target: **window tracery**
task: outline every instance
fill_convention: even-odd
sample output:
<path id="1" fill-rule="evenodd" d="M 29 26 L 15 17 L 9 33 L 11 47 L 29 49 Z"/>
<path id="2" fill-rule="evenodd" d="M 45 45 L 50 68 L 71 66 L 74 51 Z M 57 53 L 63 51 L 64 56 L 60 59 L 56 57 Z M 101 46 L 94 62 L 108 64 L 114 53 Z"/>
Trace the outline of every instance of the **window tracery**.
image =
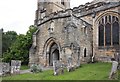
<path id="1" fill-rule="evenodd" d="M 103 16 L 99 22 L 98 29 L 99 29 L 98 32 L 99 42 L 99 46 L 112 46 L 119 45 L 119 32 L 120 28 L 119 21 L 118 17 L 110 15 L 106 16 Z"/>

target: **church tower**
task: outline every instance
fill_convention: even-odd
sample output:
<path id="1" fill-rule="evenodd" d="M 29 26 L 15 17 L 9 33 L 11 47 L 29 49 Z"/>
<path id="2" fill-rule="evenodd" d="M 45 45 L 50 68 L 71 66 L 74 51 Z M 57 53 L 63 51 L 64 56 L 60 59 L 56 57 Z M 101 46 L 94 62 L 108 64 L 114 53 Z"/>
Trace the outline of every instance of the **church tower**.
<path id="1" fill-rule="evenodd" d="M 35 24 L 37 20 L 38 22 L 38 20 L 44 18 L 42 17 L 47 16 L 51 13 L 56 12 L 62 10 L 64 10 L 70 8 L 70 0 L 38 0 L 37 3 L 36 17 L 35 22 Z"/>

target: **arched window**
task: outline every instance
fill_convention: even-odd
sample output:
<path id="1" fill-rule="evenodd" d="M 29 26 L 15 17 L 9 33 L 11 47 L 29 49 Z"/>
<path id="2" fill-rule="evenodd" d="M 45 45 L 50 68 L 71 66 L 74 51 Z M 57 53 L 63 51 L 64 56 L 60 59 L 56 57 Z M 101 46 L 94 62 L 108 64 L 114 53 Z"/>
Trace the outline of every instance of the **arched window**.
<path id="1" fill-rule="evenodd" d="M 104 46 L 104 25 L 100 24 L 102 25 L 99 25 L 99 46 Z"/>
<path id="2" fill-rule="evenodd" d="M 86 55 L 86 51 L 87 51 L 85 47 L 84 52 L 84 57 L 88 57 Z"/>
<path id="3" fill-rule="evenodd" d="M 107 23 L 105 26 L 105 45 L 109 46 L 110 44 L 111 46 L 111 24 Z"/>
<path id="4" fill-rule="evenodd" d="M 119 45 L 119 23 L 118 22 L 114 22 L 112 27 L 112 31 L 113 31 L 112 36 L 113 38 L 112 37 L 113 41 L 113 45 Z"/>
<path id="5" fill-rule="evenodd" d="M 65 4 L 64 0 L 61 0 L 61 4 L 64 5 L 65 5 Z"/>
<path id="6" fill-rule="evenodd" d="M 98 31 L 99 35 L 98 33 L 99 41 L 98 39 L 99 43 L 99 46 L 110 46 L 119 45 L 119 29 L 120 31 L 119 27 L 120 29 L 119 21 L 118 17 L 110 15 L 106 16 L 103 16 L 99 22 Z"/>

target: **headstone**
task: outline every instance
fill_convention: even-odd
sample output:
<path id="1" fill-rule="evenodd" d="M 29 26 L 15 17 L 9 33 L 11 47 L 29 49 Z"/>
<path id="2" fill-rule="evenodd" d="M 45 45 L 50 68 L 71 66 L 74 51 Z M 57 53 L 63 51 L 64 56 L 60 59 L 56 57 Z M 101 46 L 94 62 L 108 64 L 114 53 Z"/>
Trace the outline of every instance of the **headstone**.
<path id="1" fill-rule="evenodd" d="M 3 70 L 4 74 L 6 74 L 10 72 L 10 67 L 9 63 L 3 63 Z"/>
<path id="2" fill-rule="evenodd" d="M 0 63 L 0 76 L 4 76 L 8 74 L 10 74 L 10 67 L 9 63 Z"/>
<path id="3" fill-rule="evenodd" d="M 112 67 L 109 77 L 109 79 L 115 79 L 116 77 L 117 72 L 118 62 L 116 61 L 112 61 Z"/>
<path id="4" fill-rule="evenodd" d="M 63 74 L 64 72 L 63 64 L 58 60 L 54 60 L 53 62 L 53 66 L 54 74 L 55 75 Z"/>
<path id="5" fill-rule="evenodd" d="M 67 60 L 67 70 L 68 72 L 76 70 L 75 69 L 73 63 L 72 57 L 70 55 Z"/>
<path id="6" fill-rule="evenodd" d="M 0 75 L 1 77 L 3 73 L 2 68 L 2 63 L 0 63 Z"/>
<path id="7" fill-rule="evenodd" d="M 11 74 L 20 74 L 21 61 L 17 60 L 11 60 Z"/>
<path id="8" fill-rule="evenodd" d="M 76 68 L 80 67 L 80 60 L 78 60 L 77 63 L 76 67 L 78 67 Z"/>
<path id="9" fill-rule="evenodd" d="M 120 71 L 120 53 L 116 52 L 118 53 L 114 54 L 114 57 L 115 59 L 118 63 L 118 68 Z"/>

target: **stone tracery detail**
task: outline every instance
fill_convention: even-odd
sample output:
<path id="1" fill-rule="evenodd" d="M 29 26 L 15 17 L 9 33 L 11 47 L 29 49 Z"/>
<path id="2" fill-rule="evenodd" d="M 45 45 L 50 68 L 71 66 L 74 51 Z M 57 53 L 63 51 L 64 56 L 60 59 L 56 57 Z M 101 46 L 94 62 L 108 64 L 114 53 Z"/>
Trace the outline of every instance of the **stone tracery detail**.
<path id="1" fill-rule="evenodd" d="M 99 46 L 110 46 L 119 45 L 119 21 L 118 17 L 110 15 L 106 16 L 103 16 L 99 22 L 99 27 L 98 25 L 99 31 L 99 37 L 98 35 L 99 39 Z"/>

